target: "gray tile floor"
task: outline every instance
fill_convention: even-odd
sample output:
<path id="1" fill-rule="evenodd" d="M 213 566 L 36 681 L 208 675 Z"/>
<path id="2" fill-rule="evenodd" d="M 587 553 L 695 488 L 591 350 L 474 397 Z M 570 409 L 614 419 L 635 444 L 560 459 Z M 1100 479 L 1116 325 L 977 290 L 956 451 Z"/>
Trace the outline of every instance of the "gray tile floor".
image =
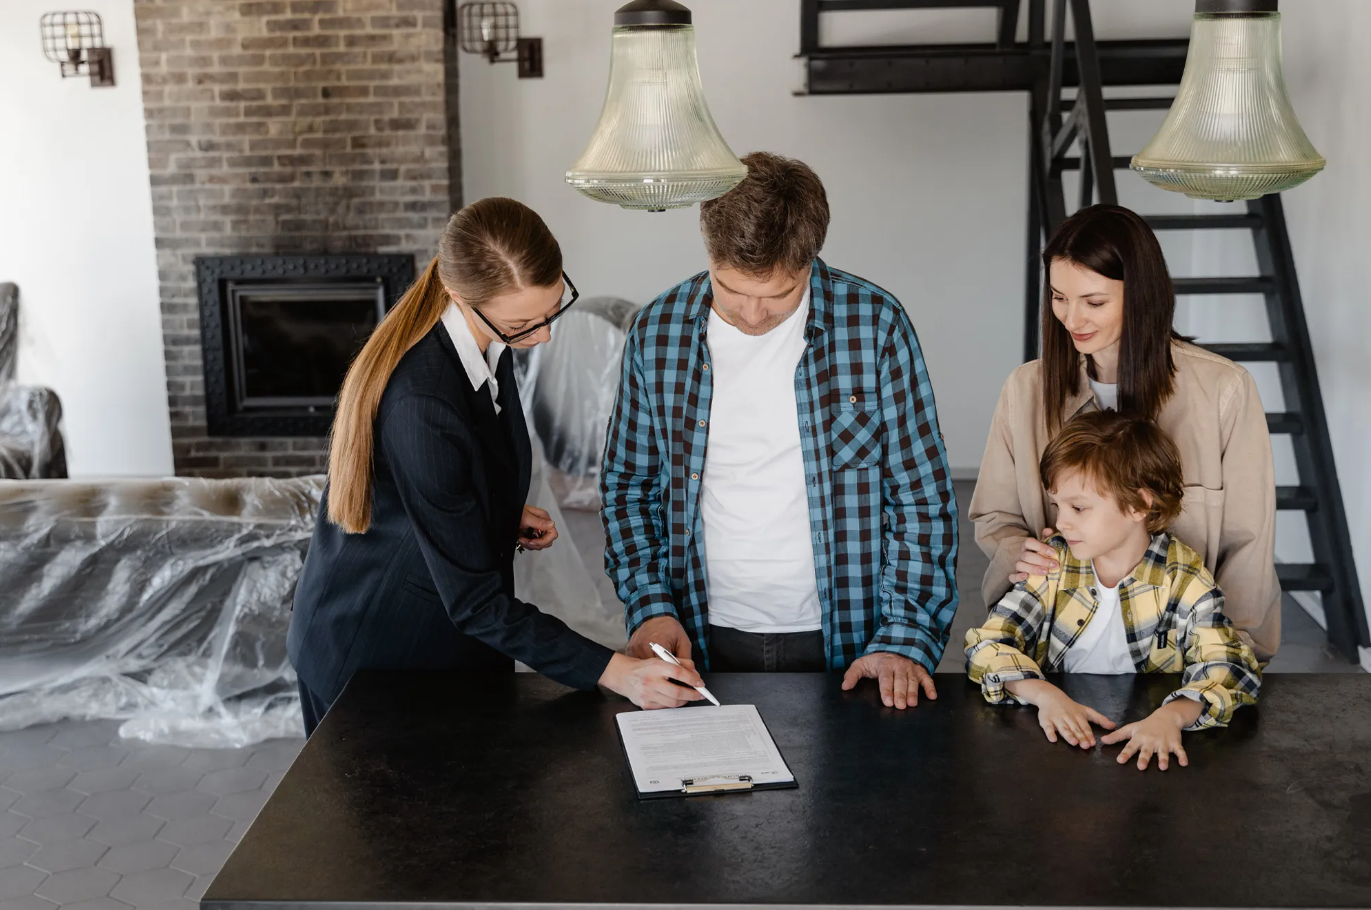
<path id="1" fill-rule="evenodd" d="M 50 724 L 0 735 L 0 910 L 128 910 L 191 910 L 303 745 L 303 739 L 277 740 L 244 750 L 206 750 L 144 744 L 119 740 L 116 721 Z"/>
<path id="2" fill-rule="evenodd" d="M 242 750 L 197 750 L 120 741 L 116 722 L 68 722 L 0 734 L 0 910 L 191 910 L 301 748 L 303 739 L 277 740 Z M 1283 651 L 1268 670 L 1278 672 L 1358 672 L 1327 648 L 1322 631 L 1296 604 L 1286 602 Z M 598 517 L 588 513 L 567 513 L 565 531 L 598 576 L 603 542 Z M 985 563 L 964 520 L 957 582 L 962 591 L 976 592 Z M 982 611 L 972 598 L 964 602 L 953 624 L 952 646 L 939 669 L 959 671 L 962 661 L 955 645 Z M 619 609 L 606 579 L 600 587 L 608 611 Z M 972 484 L 959 482 L 956 493 L 963 506 L 969 501 Z"/>

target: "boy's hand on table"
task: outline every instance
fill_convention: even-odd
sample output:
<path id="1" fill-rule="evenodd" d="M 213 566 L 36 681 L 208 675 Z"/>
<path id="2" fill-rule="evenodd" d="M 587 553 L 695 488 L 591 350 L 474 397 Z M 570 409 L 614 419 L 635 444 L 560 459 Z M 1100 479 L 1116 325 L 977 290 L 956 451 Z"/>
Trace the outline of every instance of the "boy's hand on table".
<path id="1" fill-rule="evenodd" d="M 1070 744 L 1085 749 L 1093 748 L 1096 741 L 1092 723 L 1108 730 L 1113 730 L 1116 724 L 1092 708 L 1080 704 L 1069 698 L 1061 689 L 1043 680 L 1029 679 L 1007 683 L 1005 688 L 1018 699 L 1038 708 L 1038 720 L 1049 742 L 1056 742 L 1058 734 Z"/>
<path id="2" fill-rule="evenodd" d="M 1179 698 L 1159 708 L 1144 720 L 1131 723 L 1102 738 L 1101 742 L 1107 745 L 1128 741 L 1118 758 L 1120 764 L 1125 763 L 1136 753 L 1138 770 L 1146 770 L 1153 755 L 1157 756 L 1159 770 L 1168 770 L 1170 756 L 1173 752 L 1181 766 L 1188 766 L 1188 758 L 1182 746 L 1182 730 L 1195 722 L 1204 708 L 1201 703 L 1187 698 Z"/>

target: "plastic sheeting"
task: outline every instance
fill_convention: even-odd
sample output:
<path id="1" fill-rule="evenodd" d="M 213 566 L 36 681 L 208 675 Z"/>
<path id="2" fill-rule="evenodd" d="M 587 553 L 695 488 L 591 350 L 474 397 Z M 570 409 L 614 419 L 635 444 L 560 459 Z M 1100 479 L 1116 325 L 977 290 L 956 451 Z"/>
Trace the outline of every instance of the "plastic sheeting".
<path id="1" fill-rule="evenodd" d="M 315 521 L 324 477 L 293 479 L 115 481 L 107 483 L 44 481 L 0 483 L 0 731 L 70 719 L 120 718 L 123 737 L 195 747 L 237 747 L 302 732 L 298 695 L 285 648 L 291 601 Z M 612 647 L 623 647 L 622 610 L 603 602 L 547 482 L 548 472 L 535 437 L 530 503 L 548 509 L 562 534 L 550 549 L 518 555 L 515 588 L 520 597 L 561 618 L 578 631 Z"/>
<path id="2" fill-rule="evenodd" d="M 557 322 L 552 341 L 535 349 L 520 389 L 528 389 L 526 409 L 531 416 L 530 422 L 542 442 L 552 471 L 548 479 L 563 508 L 599 510 L 599 475 L 608 424 L 617 390 L 626 333 L 640 306 L 619 298 L 599 297 L 581 301 Z"/>
<path id="3" fill-rule="evenodd" d="M 0 283 L 0 478 L 37 478 L 66 477 L 67 473 L 63 440 L 60 432 L 61 406 L 57 395 L 49 389 L 19 385 L 14 380 L 17 367 L 18 333 L 18 288 L 12 283 Z"/>
<path id="4" fill-rule="evenodd" d="M 519 598 L 557 616 L 578 632 L 613 649 L 623 649 L 626 639 L 623 609 L 617 600 L 607 604 L 599 593 L 586 556 L 581 553 L 549 484 L 550 468 L 541 456 L 539 439 L 533 434 L 534 461 L 528 503 L 548 510 L 559 531 L 559 538 L 549 549 L 515 555 L 515 588 Z M 590 561 L 597 572 L 602 564 L 602 552 L 596 552 Z"/>
<path id="5" fill-rule="evenodd" d="M 62 412 L 58 396 L 50 389 L 6 383 L 0 385 L 0 478 L 26 479 L 31 478 L 65 478 L 67 474 L 64 443 L 60 428 Z"/>
<path id="6" fill-rule="evenodd" d="M 301 728 L 298 700 L 284 642 L 291 600 L 313 525 L 324 478 L 122 481 L 99 484 L 65 480 L 0 483 L 0 730 L 65 719 L 118 718 L 125 737 L 203 747 L 244 745 L 277 736 L 299 736 Z"/>
<path id="7" fill-rule="evenodd" d="M 292 479 L 176 479 L 98 483 L 26 480 L 0 483 L 0 731 L 67 719 L 121 718 L 124 737 L 197 747 L 241 746 L 302 731 L 298 699 L 285 645 L 291 601 L 314 524 L 324 477 Z M 549 511 L 563 535 L 551 549 L 519 555 L 515 573 L 517 594 L 611 648 L 623 646 L 622 609 L 604 601 L 558 506 L 598 509 L 598 471 L 618 378 L 625 332 L 638 307 L 628 301 L 594 297 L 560 319 L 554 341 L 519 358 L 520 388 L 533 436 L 534 468 L 529 500 Z M 38 440 L 16 446 L 15 463 L 39 464 L 42 454 L 61 456 L 56 397 L 46 390 L 21 388 L 5 380 L 13 371 L 14 306 L 13 286 L 0 286 L 0 477 L 6 472 L 6 438 Z"/>

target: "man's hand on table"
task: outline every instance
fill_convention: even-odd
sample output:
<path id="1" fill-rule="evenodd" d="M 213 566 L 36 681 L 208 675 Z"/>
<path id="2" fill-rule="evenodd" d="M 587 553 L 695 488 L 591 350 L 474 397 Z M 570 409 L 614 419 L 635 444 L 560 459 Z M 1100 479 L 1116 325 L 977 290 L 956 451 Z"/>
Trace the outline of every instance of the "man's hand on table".
<path id="1" fill-rule="evenodd" d="M 650 646 L 653 643 L 659 644 L 673 655 L 684 662 L 691 660 L 691 641 L 676 616 L 663 616 L 651 617 L 635 630 L 628 643 L 627 650 L 628 655 L 640 659 L 653 659 L 655 655 Z"/>
<path id="2" fill-rule="evenodd" d="M 877 680 L 884 705 L 900 709 L 917 706 L 921 687 L 928 699 L 935 700 L 937 696 L 933 679 L 925 668 L 908 658 L 889 652 L 878 652 L 859 658 L 850 665 L 844 677 L 842 689 L 846 691 L 853 689 L 861 678 L 869 678 Z"/>

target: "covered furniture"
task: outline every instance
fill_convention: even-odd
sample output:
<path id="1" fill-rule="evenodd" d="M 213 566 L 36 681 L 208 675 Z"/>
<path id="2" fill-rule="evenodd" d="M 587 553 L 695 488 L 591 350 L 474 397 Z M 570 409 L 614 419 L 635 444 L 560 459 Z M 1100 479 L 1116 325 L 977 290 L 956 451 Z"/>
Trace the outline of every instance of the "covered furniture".
<path id="1" fill-rule="evenodd" d="M 12 283 L 0 283 L 0 478 L 62 478 L 67 476 L 63 438 L 60 430 L 61 406 L 57 395 L 52 389 L 21 385 L 15 381 L 18 341 L 18 287 Z"/>
<path id="2" fill-rule="evenodd" d="M 92 483 L 76 481 L 0 481 L 0 716 L 0 730 L 70 718 L 123 718 L 125 736 L 202 745 L 235 745 L 300 732 L 297 697 L 284 643 L 293 591 L 314 524 L 324 478 L 211 480 L 183 478 Z"/>

